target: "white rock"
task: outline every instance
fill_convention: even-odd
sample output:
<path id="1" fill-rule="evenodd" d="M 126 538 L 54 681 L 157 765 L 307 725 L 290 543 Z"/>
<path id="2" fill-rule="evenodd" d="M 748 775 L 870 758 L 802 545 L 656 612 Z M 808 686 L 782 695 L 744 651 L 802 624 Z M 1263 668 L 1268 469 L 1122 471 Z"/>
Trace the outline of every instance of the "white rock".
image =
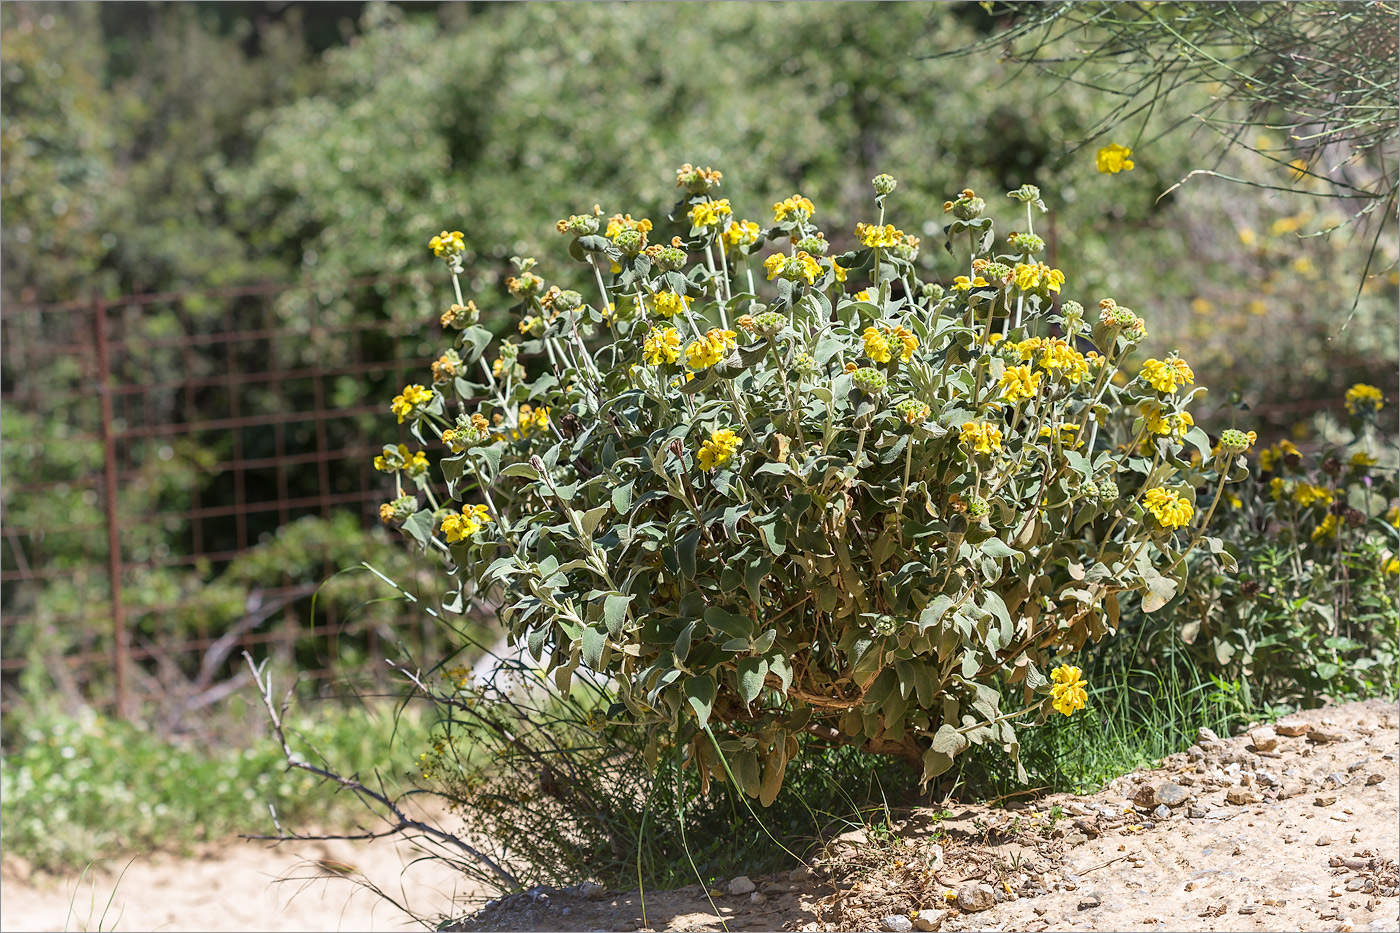
<path id="1" fill-rule="evenodd" d="M 738 896 L 753 893 L 756 889 L 756 884 L 746 876 L 738 876 L 730 881 L 727 886 L 727 890 L 730 895 Z"/>
<path id="2" fill-rule="evenodd" d="M 884 929 L 893 933 L 910 933 L 913 929 L 913 923 L 908 916 L 901 915 L 891 915 L 884 918 Z"/>

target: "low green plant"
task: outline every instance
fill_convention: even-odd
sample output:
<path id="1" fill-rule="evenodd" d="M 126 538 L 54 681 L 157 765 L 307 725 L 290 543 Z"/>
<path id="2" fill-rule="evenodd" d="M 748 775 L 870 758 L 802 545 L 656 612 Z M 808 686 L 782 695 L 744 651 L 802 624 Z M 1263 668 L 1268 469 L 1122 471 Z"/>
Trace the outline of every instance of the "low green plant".
<path id="1" fill-rule="evenodd" d="M 49 713 L 32 716 L 19 730 L 7 734 L 7 752 L 0 761 L 0 813 L 3 819 L 6 855 L 27 859 L 34 868 L 56 873 L 76 871 L 94 860 L 157 850 L 185 852 L 196 844 L 262 828 L 273 833 L 272 804 L 279 819 L 332 825 L 350 822 L 352 810 L 346 798 L 326 802 L 313 792 L 313 779 L 287 768 L 281 752 L 268 742 L 244 746 L 177 744 L 131 724 L 86 710 L 76 716 Z M 427 734 L 415 718 L 397 718 L 365 708 L 351 714 L 330 707 L 296 717 L 292 725 L 299 753 L 322 753 L 351 770 L 370 773 L 391 757 L 395 742 Z"/>
<path id="2" fill-rule="evenodd" d="M 686 165 L 677 171 L 676 236 L 652 244 L 653 222 L 595 210 L 560 220 L 557 228 L 596 289 L 593 305 L 578 291 L 547 286 L 534 259 L 519 259 L 508 283 L 521 339 L 498 342 L 493 364 L 484 355 L 494 339 L 460 289 L 467 256 L 461 233 L 445 231 L 429 243 L 451 273 L 456 299 L 442 319 L 457 340 L 433 365 L 433 386 L 407 385 L 390 407 L 422 443 L 440 440 L 449 452 L 438 464 L 449 498 L 439 501 L 415 454 L 385 447 L 385 467 L 416 479 L 418 489 L 383 505 L 382 516 L 443 557 L 460 588 L 447 608 L 460 610 L 470 594 L 491 594 L 509 637 L 547 672 L 562 695 L 582 668 L 612 679 L 623 716 L 647 729 L 646 765 L 677 754 L 701 779 L 732 780 L 765 805 L 774 802 L 805 735 L 906 758 L 929 781 L 971 745 L 996 744 L 1016 760 L 1018 718 L 1072 713 L 1085 702 L 1080 669 L 1056 660 L 1117 628 L 1121 594 L 1139 594 L 1150 612 L 1176 594 L 1186 558 L 1199 542 L 1220 553 L 1221 541 L 1201 534 L 1228 480 L 1243 477 L 1243 433 L 1216 455 L 1188 412 L 1194 373 L 1173 353 L 1118 378 L 1118 365 L 1147 335 L 1142 317 L 1106 298 L 1091 320 L 1078 302 L 1059 300 L 1065 274 L 1044 264 L 1032 218 L 1046 206 L 1032 185 L 1008 193 L 1025 214 L 1026 227 L 999 241 L 981 199 L 968 189 L 944 205 L 946 249 L 967 256 L 967 269 L 946 287 L 917 277 L 918 240 L 885 222 L 894 178 L 874 178 L 876 222 L 855 224 L 853 248 L 838 253 L 815 223 L 817 207 L 799 194 L 775 203 L 770 225 L 739 219 L 728 200 L 716 198 L 722 174 Z M 753 269 L 760 259 L 770 285 L 760 296 Z M 1197 486 L 1213 490 L 1210 507 L 1197 510 Z M 1020 694 L 1009 714 L 1001 705 L 1006 690 Z"/>

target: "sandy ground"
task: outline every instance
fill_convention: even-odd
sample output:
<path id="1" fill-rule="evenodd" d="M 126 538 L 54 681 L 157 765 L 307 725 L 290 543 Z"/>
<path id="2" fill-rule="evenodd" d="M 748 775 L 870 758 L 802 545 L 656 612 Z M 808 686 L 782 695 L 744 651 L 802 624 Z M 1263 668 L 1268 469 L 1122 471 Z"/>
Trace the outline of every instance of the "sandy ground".
<path id="1" fill-rule="evenodd" d="M 234 839 L 207 847 L 198 858 L 179 858 L 161 854 L 136 858 L 119 879 L 123 864 L 113 865 L 88 878 L 35 876 L 20 880 L 12 863 L 0 879 L 0 929 L 7 931 L 92 930 L 141 931 L 380 931 L 422 928 L 373 893 L 316 863 L 327 859 L 350 867 L 400 902 L 423 914 L 447 913 L 455 897 L 471 902 L 464 879 L 438 861 L 413 861 L 422 852 L 404 840 L 299 842 L 276 845 Z"/>
<path id="2" fill-rule="evenodd" d="M 1206 735 L 1188 752 L 1169 757 L 1159 769 L 1124 775 L 1093 797 L 1052 796 L 1016 809 L 962 806 L 945 815 L 913 810 L 890 838 L 871 840 L 861 830 L 837 838 L 813 864 L 787 875 L 729 881 L 708 892 L 697 886 L 670 892 L 614 894 L 588 887 L 514 895 L 457 924 L 460 930 L 1012 930 L 1400 931 L 1397 895 L 1400 824 L 1397 712 L 1395 705 L 1374 701 L 1313 711 L 1292 718 L 1295 728 L 1227 738 Z"/>
<path id="3" fill-rule="evenodd" d="M 1400 931 L 1400 822 L 1400 720 L 1395 705 L 1374 701 L 1301 713 L 1294 729 L 1217 739 L 1207 734 L 1191 751 L 1169 757 L 1158 770 L 1124 775 L 1093 797 L 1052 796 L 1015 809 L 957 805 L 950 812 L 910 811 L 889 837 L 869 839 L 861 830 L 836 838 L 812 864 L 785 875 L 731 880 L 708 892 L 697 886 L 666 892 L 609 892 L 593 886 L 530 892 L 499 901 L 453 927 L 464 930 L 1016 930 Z M 392 906 L 315 863 L 327 859 L 346 864 L 422 915 L 464 914 L 481 901 L 458 874 L 438 860 L 413 861 L 422 853 L 409 841 L 260 843 L 231 840 L 191 859 L 159 855 L 137 858 L 119 881 L 119 865 L 77 885 L 77 878 L 28 877 L 10 861 L 0 881 L 0 930 L 390 930 L 411 928 L 412 921 Z"/>

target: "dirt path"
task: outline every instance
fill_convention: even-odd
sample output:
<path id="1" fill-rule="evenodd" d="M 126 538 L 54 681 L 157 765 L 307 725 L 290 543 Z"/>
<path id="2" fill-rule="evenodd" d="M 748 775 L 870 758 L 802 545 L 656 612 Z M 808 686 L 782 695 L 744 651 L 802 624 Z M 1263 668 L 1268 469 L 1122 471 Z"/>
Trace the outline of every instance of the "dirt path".
<path id="1" fill-rule="evenodd" d="M 1206 733 L 1190 751 L 1169 757 L 1158 770 L 1125 775 L 1093 797 L 1054 796 L 1018 810 L 960 806 L 954 814 L 914 811 L 892 837 L 872 841 L 858 831 L 834 841 L 814 865 L 785 876 L 733 880 L 708 894 L 697 886 L 670 892 L 616 895 L 588 888 L 515 895 L 458 925 L 461 930 L 965 930 L 1008 931 L 1081 930 L 1400 931 L 1398 908 L 1400 741 L 1395 704 L 1373 701 L 1313 711 L 1292 718 L 1295 727 L 1220 740 Z"/>
<path id="2" fill-rule="evenodd" d="M 329 931 L 378 931 L 410 929 L 410 922 L 400 911 L 315 860 L 329 860 L 351 867 L 397 900 L 424 914 L 447 913 L 453 900 L 470 894 L 461 876 L 435 860 L 410 864 L 419 853 L 408 841 L 286 843 L 277 847 L 234 839 L 205 849 L 201 857 L 183 858 L 161 855 L 137 857 L 119 880 L 121 864 L 78 882 L 77 873 L 63 878 L 28 876 L 12 862 L 5 866 L 0 912 L 0 931 L 88 930 Z"/>

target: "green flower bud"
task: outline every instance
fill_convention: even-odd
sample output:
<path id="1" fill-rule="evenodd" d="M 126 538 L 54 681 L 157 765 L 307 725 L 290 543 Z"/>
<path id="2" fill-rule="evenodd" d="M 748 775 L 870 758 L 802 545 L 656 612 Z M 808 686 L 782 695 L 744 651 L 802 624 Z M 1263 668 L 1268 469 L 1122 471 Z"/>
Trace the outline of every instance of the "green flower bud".
<path id="1" fill-rule="evenodd" d="M 991 510 L 990 505 L 986 499 L 979 497 L 972 497 L 967 504 L 967 514 L 970 520 L 979 520 L 988 516 Z"/>
<path id="2" fill-rule="evenodd" d="M 1028 257 L 1044 250 L 1045 242 L 1040 236 L 1030 233 L 1012 234 L 1010 238 L 1013 245 L 1018 251 Z"/>
<path id="3" fill-rule="evenodd" d="M 571 290 L 566 290 L 559 293 L 554 299 L 552 307 L 556 310 L 563 312 L 575 311 L 582 307 L 584 302 L 583 297 L 579 292 Z"/>
<path id="4" fill-rule="evenodd" d="M 1119 496 L 1119 490 L 1117 484 L 1111 479 L 1104 479 L 1097 484 L 1097 492 L 1100 503 L 1106 505 L 1116 502 Z"/>
<path id="5" fill-rule="evenodd" d="M 1026 203 L 1037 201 L 1041 199 L 1041 193 L 1038 187 L 1030 184 L 1025 184 L 1015 191 L 1008 192 L 1008 196 Z"/>
<path id="6" fill-rule="evenodd" d="M 877 397 L 883 394 L 887 387 L 886 375 L 878 370 L 868 367 L 864 367 L 857 370 L 852 376 L 853 383 L 863 392 L 872 397 Z"/>
<path id="7" fill-rule="evenodd" d="M 783 314 L 773 311 L 759 313 L 754 320 L 754 325 L 757 333 L 763 337 L 772 338 L 777 336 L 787 324 L 787 319 Z"/>
<path id="8" fill-rule="evenodd" d="M 829 245 L 825 239 L 824 234 L 818 234 L 806 236 L 797 242 L 796 247 L 799 251 L 805 251 L 814 256 L 818 256 L 825 255 Z"/>
<path id="9" fill-rule="evenodd" d="M 1245 433 L 1236 429 L 1227 429 L 1221 433 L 1220 438 L 1221 447 L 1230 454 L 1236 454 L 1244 452 L 1251 444 Z"/>
<path id="10" fill-rule="evenodd" d="M 618 232 L 613 239 L 614 244 L 625 254 L 634 255 L 642 251 L 646 245 L 646 235 L 640 230 L 633 228 L 627 228 Z"/>
<path id="11" fill-rule="evenodd" d="M 1011 268 L 1004 264 L 999 262 L 990 262 L 981 269 L 981 274 L 987 281 L 995 283 L 1004 283 L 1011 276 L 1012 272 Z"/>
<path id="12" fill-rule="evenodd" d="M 799 374 L 805 377 L 810 377 L 816 375 L 819 370 L 815 360 L 811 355 L 804 351 L 798 353 L 794 360 L 793 365 L 794 370 Z"/>
<path id="13" fill-rule="evenodd" d="M 677 271 L 683 268 L 686 263 L 688 257 L 685 250 L 672 246 L 666 246 L 655 254 L 654 260 L 659 268 L 663 271 Z"/>
<path id="14" fill-rule="evenodd" d="M 896 179 L 889 175 L 883 173 L 876 176 L 871 182 L 878 196 L 884 196 L 893 192 L 897 188 L 897 183 Z"/>

